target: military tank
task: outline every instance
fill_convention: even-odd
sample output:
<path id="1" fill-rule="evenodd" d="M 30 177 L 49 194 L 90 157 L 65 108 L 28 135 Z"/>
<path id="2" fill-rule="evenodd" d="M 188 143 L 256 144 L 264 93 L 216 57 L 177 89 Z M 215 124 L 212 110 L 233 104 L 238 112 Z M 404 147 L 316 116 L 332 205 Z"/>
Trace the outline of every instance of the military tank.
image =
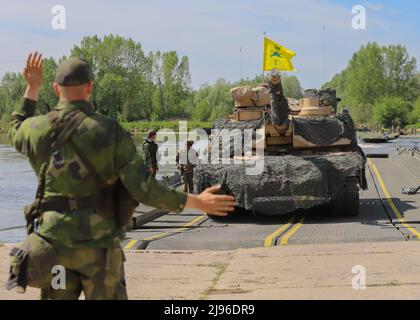
<path id="1" fill-rule="evenodd" d="M 235 196 L 237 203 L 236 215 L 245 212 L 272 216 L 283 215 L 301 209 L 307 209 L 320 205 L 327 205 L 334 216 L 357 216 L 359 212 L 359 190 L 367 188 L 365 173 L 366 158 L 358 144 L 352 119 L 348 112 L 336 113 L 338 101 L 335 90 L 307 90 L 301 100 L 289 99 L 284 96 L 279 71 L 273 70 L 267 83 L 257 88 L 242 87 L 232 89 L 231 93 L 235 104 L 234 113 L 225 119 L 218 119 L 213 123 L 210 148 L 220 156 L 219 161 L 208 161 L 197 165 L 194 171 L 194 188 L 198 193 L 215 184 L 222 184 L 221 193 Z M 246 135 L 253 131 L 252 148 L 245 146 Z M 253 166 L 261 168 L 258 173 L 249 171 Z"/>

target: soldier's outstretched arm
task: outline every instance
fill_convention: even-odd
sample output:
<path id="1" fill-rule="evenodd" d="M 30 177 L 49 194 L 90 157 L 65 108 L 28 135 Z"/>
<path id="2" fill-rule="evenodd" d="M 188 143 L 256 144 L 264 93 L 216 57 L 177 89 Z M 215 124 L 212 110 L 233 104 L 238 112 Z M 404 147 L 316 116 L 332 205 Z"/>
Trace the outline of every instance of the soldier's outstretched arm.
<path id="1" fill-rule="evenodd" d="M 230 212 L 234 212 L 236 202 L 234 196 L 220 195 L 214 194 L 221 189 L 221 185 L 217 185 L 207 189 L 198 195 L 189 194 L 185 206 L 187 208 L 195 208 L 210 214 L 221 216 L 226 216 Z"/>
<path id="2" fill-rule="evenodd" d="M 214 215 L 224 216 L 233 211 L 235 206 L 235 200 L 233 196 L 219 195 L 214 194 L 220 189 L 220 185 L 208 189 L 198 195 L 187 194 L 160 184 L 150 175 L 142 158 L 137 154 L 135 146 L 131 138 L 126 131 L 117 124 L 117 142 L 114 161 L 119 177 L 125 186 L 136 200 L 146 205 L 174 212 L 180 212 L 185 208 L 195 208 Z"/>
<path id="3" fill-rule="evenodd" d="M 24 140 L 24 128 L 22 128 L 22 123 L 28 118 L 34 116 L 35 112 L 36 101 L 37 101 L 41 87 L 42 81 L 42 67 L 43 63 L 42 54 L 34 53 L 29 54 L 23 73 L 27 86 L 26 89 L 23 102 L 12 114 L 11 121 L 11 130 L 9 135 L 12 143 L 19 152 L 27 153 L 27 149 L 28 147 Z"/>

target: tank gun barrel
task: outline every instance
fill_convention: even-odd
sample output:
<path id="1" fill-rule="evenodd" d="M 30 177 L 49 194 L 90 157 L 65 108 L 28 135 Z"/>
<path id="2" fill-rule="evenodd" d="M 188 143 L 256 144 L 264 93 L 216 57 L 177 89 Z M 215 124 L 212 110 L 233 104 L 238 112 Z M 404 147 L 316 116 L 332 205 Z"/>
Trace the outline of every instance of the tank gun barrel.
<path id="1" fill-rule="evenodd" d="M 270 74 L 269 81 L 271 106 L 272 110 L 271 117 L 272 123 L 277 126 L 283 126 L 287 125 L 289 120 L 288 117 L 289 110 L 288 101 L 284 95 L 279 70 L 273 69 Z"/>

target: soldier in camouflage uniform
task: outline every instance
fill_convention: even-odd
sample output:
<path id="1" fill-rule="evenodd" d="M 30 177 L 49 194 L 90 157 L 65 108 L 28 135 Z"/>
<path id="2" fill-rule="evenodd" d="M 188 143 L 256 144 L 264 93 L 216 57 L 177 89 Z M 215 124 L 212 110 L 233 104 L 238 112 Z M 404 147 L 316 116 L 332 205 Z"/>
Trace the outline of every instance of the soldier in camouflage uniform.
<path id="1" fill-rule="evenodd" d="M 143 144 L 143 156 L 146 166 L 147 166 L 150 173 L 153 177 L 155 177 L 157 172 L 158 172 L 158 162 L 157 158 L 158 146 L 155 141 L 156 139 L 157 133 L 154 131 L 150 131 L 147 136 Z"/>
<path id="2" fill-rule="evenodd" d="M 78 299 L 82 291 L 87 299 L 127 299 L 123 269 L 124 255 L 119 243 L 124 235 L 124 228 L 116 223 L 115 217 L 104 215 L 90 200 L 98 191 L 98 179 L 111 186 L 119 179 L 133 197 L 144 204 L 170 211 L 179 212 L 188 207 L 223 216 L 234 210 L 234 197 L 214 195 L 221 186 L 211 187 L 199 195 L 191 195 L 171 189 L 157 183 L 149 173 L 141 157 L 137 154 L 135 146 L 129 134 L 113 119 L 95 113 L 93 105 L 89 101 L 93 86 L 91 70 L 85 61 L 75 58 L 71 58 L 63 62 L 58 68 L 54 85 L 54 89 L 59 98 L 59 102 L 54 111 L 60 121 L 73 111 L 81 111 L 86 117 L 77 127 L 74 134 L 54 154 L 50 155 L 50 145 L 53 128 L 48 114 L 35 116 L 36 105 L 42 81 L 42 56 L 36 53 L 29 55 L 24 73 L 27 86 L 23 102 L 14 112 L 12 116 L 11 141 L 17 150 L 27 156 L 35 172 L 39 177 L 42 164 L 47 163 L 43 196 L 46 204 L 34 231 L 53 246 L 57 254 L 58 264 L 64 266 L 66 271 L 66 289 L 41 288 L 41 294 L 43 299 Z M 86 165 L 81 159 L 81 153 L 95 168 L 97 176 Z M 60 210 L 49 204 L 60 203 Z"/>

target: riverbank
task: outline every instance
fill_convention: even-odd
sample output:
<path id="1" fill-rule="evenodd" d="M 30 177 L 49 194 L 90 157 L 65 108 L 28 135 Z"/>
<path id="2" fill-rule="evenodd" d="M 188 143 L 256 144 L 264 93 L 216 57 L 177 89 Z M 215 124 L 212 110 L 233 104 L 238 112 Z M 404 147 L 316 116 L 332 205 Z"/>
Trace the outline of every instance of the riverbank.
<path id="1" fill-rule="evenodd" d="M 344 299 L 358 300 L 395 299 L 420 299 L 420 248 L 416 242 L 384 242 L 382 243 L 361 243 L 310 245 L 296 245 L 283 247 L 244 249 L 225 251 L 126 251 L 126 278 L 129 297 L 134 300 L 168 299 L 270 299 L 274 300 L 289 299 L 325 299 L 329 300 Z M 25 295 L 6 291 L 2 285 L 0 292 L 0 300 L 22 299 L 23 300 L 38 299 L 38 290 L 29 288 Z M 0 277 L 4 282 L 7 277 L 9 259 L 8 254 L 12 245 L 0 246 Z M 366 286 L 364 290 L 364 279 Z"/>
<path id="2" fill-rule="evenodd" d="M 146 133 L 151 130 L 160 131 L 158 130 L 168 129 L 173 130 L 177 132 L 179 131 L 179 121 L 186 121 L 188 131 L 199 128 L 212 128 L 212 122 L 206 122 L 187 120 L 175 120 L 173 121 L 153 121 L 149 122 L 145 121 L 131 122 L 125 122 L 121 123 L 122 127 L 127 130 L 134 134 L 139 134 Z M 0 122 L 0 134 L 6 134 L 9 126 L 8 123 Z"/>
<path id="3" fill-rule="evenodd" d="M 164 129 L 168 129 L 173 130 L 177 132 L 179 131 L 179 121 L 183 121 L 187 122 L 187 130 L 191 130 L 199 128 L 212 128 L 212 122 L 205 122 L 189 120 L 175 120 L 173 121 L 153 121 L 149 122 L 145 121 L 131 122 L 127 122 L 121 123 L 122 127 L 127 130 L 134 134 L 139 133 L 146 133 L 150 130 L 158 131 Z"/>

